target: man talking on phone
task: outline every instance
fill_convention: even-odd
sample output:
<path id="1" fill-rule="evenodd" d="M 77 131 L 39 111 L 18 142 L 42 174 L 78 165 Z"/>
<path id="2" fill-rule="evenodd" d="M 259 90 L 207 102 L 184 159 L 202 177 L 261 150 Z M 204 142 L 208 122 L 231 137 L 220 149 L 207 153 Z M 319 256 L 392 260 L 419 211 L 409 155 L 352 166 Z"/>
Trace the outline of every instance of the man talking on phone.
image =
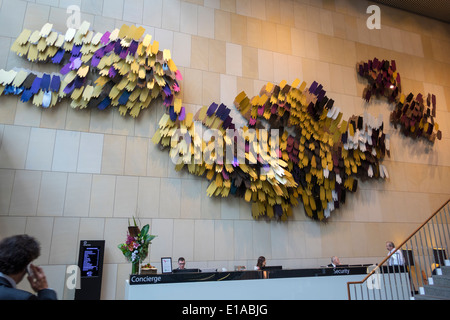
<path id="1" fill-rule="evenodd" d="M 3 239 L 0 243 L 0 300 L 56 300 L 57 296 L 55 290 L 49 289 L 45 274 L 41 268 L 30 263 L 39 257 L 40 253 L 40 244 L 33 238 L 26 235 L 18 235 Z M 31 288 L 37 293 L 35 294 L 15 288 L 21 282 L 28 271 L 27 279 L 30 282 Z"/>

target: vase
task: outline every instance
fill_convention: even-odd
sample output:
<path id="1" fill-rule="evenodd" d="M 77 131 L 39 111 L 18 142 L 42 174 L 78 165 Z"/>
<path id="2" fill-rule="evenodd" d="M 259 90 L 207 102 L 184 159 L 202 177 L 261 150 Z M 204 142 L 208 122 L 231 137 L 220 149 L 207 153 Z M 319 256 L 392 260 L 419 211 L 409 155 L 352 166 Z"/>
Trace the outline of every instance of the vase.
<path id="1" fill-rule="evenodd" d="M 131 237 L 137 237 L 140 232 L 140 231 L 139 227 L 135 226 L 129 226 L 128 229 L 128 231 Z"/>
<path id="2" fill-rule="evenodd" d="M 131 273 L 132 275 L 136 275 L 139 274 L 140 262 L 139 258 L 137 261 L 133 262 L 132 263 L 132 269 Z"/>

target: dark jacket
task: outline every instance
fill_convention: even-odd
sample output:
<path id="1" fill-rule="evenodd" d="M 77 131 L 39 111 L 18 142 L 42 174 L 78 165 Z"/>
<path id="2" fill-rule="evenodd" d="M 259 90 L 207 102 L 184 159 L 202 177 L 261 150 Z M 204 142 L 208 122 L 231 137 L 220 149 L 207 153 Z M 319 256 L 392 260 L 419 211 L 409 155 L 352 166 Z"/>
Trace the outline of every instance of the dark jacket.
<path id="1" fill-rule="evenodd" d="M 10 282 L 4 277 L 0 277 L 0 300 L 57 300 L 57 296 L 55 291 L 51 289 L 45 289 L 40 291 L 35 295 L 29 292 L 13 288 Z"/>

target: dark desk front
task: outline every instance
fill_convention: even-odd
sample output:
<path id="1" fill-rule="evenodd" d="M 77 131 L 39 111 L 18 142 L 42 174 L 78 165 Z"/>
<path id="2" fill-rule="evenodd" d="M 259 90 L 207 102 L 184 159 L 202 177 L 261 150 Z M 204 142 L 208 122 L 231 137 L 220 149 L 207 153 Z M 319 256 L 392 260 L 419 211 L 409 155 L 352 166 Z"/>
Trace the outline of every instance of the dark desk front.
<path id="1" fill-rule="evenodd" d="M 159 284 L 180 283 L 218 281 L 254 280 L 271 279 L 296 278 L 309 277 L 339 276 L 358 275 L 367 275 L 367 267 L 359 266 L 354 267 L 331 268 L 299 269 L 272 270 L 260 271 L 242 271 L 220 272 L 177 273 L 165 274 L 143 275 L 130 275 L 129 284 L 132 285 Z"/>

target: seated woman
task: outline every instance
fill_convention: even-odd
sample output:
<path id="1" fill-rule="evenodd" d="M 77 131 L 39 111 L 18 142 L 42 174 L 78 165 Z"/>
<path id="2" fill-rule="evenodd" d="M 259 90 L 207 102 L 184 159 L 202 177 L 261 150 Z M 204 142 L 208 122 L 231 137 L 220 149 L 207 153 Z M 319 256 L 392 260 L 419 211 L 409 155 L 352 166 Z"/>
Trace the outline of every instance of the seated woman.
<path id="1" fill-rule="evenodd" d="M 254 270 L 261 270 L 264 266 L 265 268 L 266 262 L 266 260 L 264 256 L 260 256 L 257 261 L 257 263 L 255 267 L 254 266 Z"/>

